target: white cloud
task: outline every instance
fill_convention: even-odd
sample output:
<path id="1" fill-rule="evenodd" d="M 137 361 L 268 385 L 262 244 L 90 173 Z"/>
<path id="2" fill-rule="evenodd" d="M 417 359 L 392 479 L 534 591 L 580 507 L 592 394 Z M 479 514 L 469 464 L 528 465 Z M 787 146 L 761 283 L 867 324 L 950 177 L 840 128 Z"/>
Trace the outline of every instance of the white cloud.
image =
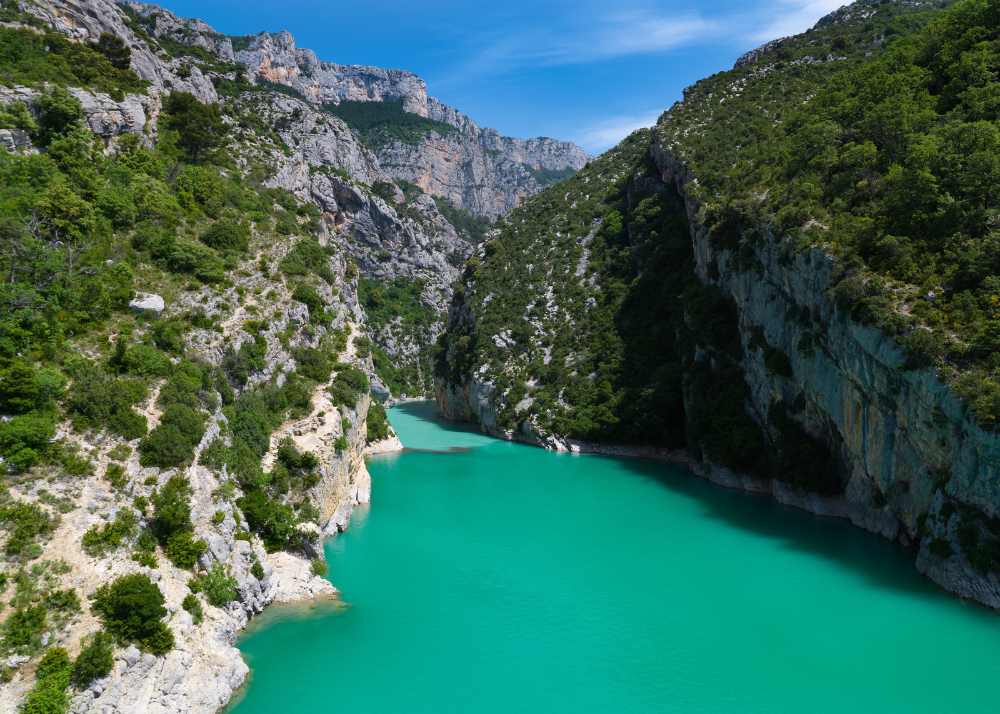
<path id="1" fill-rule="evenodd" d="M 762 7 L 749 38 L 754 42 L 760 43 L 800 33 L 810 28 L 822 17 L 848 3 L 848 0 L 777 0 Z"/>
<path id="2" fill-rule="evenodd" d="M 481 48 L 447 76 L 436 78 L 435 86 L 460 84 L 478 78 L 498 75 L 528 67 L 547 67 L 583 64 L 634 55 L 651 54 L 697 43 L 721 32 L 719 23 L 691 13 L 674 16 L 653 13 L 646 10 L 629 10 L 607 15 L 566 18 L 566 26 L 559 28 L 551 27 L 476 39 L 476 44 Z"/>
<path id="3" fill-rule="evenodd" d="M 600 153 L 617 144 L 624 138 L 637 129 L 651 126 L 655 124 L 662 110 L 653 110 L 632 115 L 626 115 L 614 117 L 598 122 L 582 129 L 572 138 L 589 153 L 595 154 Z"/>

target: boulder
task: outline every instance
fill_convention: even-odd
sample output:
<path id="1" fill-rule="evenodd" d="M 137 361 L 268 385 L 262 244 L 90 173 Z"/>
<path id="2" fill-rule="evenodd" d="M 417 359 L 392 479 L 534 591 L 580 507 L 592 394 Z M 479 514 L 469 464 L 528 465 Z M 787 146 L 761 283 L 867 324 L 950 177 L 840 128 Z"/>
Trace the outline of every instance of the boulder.
<path id="1" fill-rule="evenodd" d="M 137 312 L 158 315 L 162 313 L 165 307 L 164 299 L 160 295 L 153 293 L 140 293 L 129 303 L 129 307 Z"/>

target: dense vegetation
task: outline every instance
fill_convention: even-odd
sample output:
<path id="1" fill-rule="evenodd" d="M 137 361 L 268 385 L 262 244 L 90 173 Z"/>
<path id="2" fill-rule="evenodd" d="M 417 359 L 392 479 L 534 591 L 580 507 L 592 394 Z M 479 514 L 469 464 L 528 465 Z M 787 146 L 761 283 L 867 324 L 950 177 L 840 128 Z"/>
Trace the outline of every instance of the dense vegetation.
<path id="1" fill-rule="evenodd" d="M 370 351 L 377 374 L 393 394 L 422 395 L 430 391 L 432 372 L 428 346 L 434 339 L 432 332 L 436 320 L 434 312 L 423 300 L 424 282 L 402 278 L 386 281 L 361 277 L 358 284 L 359 301 L 365 309 L 370 330 L 383 342 L 391 339 L 399 347 L 410 347 L 418 352 L 413 358 L 404 359 L 393 357 L 380 345 L 367 342 L 362 344 L 362 351 Z"/>
<path id="2" fill-rule="evenodd" d="M 928 21 L 928 13 L 900 13 L 892 6 L 875 6 L 875 15 L 854 22 L 848 9 L 846 19 L 777 45 L 752 65 L 713 77 L 690 91 L 684 104 L 671 111 L 659 129 L 667 145 L 685 159 L 699 177 L 698 197 L 704 201 L 707 222 L 720 234 L 751 240 L 754 227 L 764 226 L 797 245 L 820 244 L 841 258 L 842 270 L 834 297 L 855 318 L 896 334 L 909 353 L 908 368 L 936 367 L 950 379 L 984 426 L 995 426 L 1000 418 L 1000 343 L 997 216 L 1000 209 L 995 189 L 1000 183 L 1000 130 L 996 67 L 1000 61 L 1000 7 L 989 0 L 963 0 L 932 19 L 924 30 L 911 31 Z M 803 61 L 804 54 L 823 56 L 823 48 L 844 59 L 832 62 Z M 889 46 L 881 56 L 869 61 L 864 55 L 876 41 Z M 743 86 L 746 74 L 770 69 L 770 75 Z M 699 130 L 681 136 L 682 127 L 698 123 Z"/>
<path id="3" fill-rule="evenodd" d="M 322 109 L 340 118 L 359 134 L 364 142 L 373 147 L 377 147 L 390 143 L 418 144 L 424 137 L 432 132 L 442 136 L 447 136 L 457 131 L 454 127 L 443 122 L 429 119 L 405 110 L 402 100 L 386 100 L 377 102 L 363 101 L 343 101 L 337 104 L 325 104 Z"/>

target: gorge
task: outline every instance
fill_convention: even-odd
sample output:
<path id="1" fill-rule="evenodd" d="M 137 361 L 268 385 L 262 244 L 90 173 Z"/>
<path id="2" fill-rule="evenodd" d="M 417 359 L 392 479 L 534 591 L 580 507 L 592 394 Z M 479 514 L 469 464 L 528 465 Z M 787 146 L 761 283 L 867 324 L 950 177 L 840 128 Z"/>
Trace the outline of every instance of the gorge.
<path id="1" fill-rule="evenodd" d="M 611 710 L 616 711 L 973 711 L 996 678 L 1000 587 L 1000 119 L 1000 4 L 995 0 L 859 0 L 830 13 L 807 32 L 771 41 L 689 88 L 658 120 L 595 158 L 566 140 L 504 137 L 430 95 L 424 79 L 408 71 L 325 61 L 285 31 L 232 36 L 154 5 L 106 0 L 3 0 L 0 4 L 0 355 L 0 711 L 32 714 L 317 711 L 331 703 L 371 711 Z"/>

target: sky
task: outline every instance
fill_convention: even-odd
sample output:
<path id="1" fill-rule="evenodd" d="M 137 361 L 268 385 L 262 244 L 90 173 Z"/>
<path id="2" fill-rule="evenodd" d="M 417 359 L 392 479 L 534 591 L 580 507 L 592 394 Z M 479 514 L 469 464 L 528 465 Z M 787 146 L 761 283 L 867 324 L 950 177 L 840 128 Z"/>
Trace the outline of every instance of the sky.
<path id="1" fill-rule="evenodd" d="M 547 136 L 575 141 L 593 155 L 611 147 L 634 129 L 653 124 L 659 115 L 682 96 L 683 88 L 715 72 L 728 69 L 740 54 L 771 39 L 803 31 L 847 0 L 510 0 L 425 0 L 160 0 L 161 5 L 181 16 L 201 18 L 220 32 L 234 35 L 286 29 L 294 35 L 298 46 L 313 49 L 322 60 L 346 64 L 367 64 L 413 71 L 426 80 L 430 94 L 470 115 L 477 123 L 516 137 Z"/>

